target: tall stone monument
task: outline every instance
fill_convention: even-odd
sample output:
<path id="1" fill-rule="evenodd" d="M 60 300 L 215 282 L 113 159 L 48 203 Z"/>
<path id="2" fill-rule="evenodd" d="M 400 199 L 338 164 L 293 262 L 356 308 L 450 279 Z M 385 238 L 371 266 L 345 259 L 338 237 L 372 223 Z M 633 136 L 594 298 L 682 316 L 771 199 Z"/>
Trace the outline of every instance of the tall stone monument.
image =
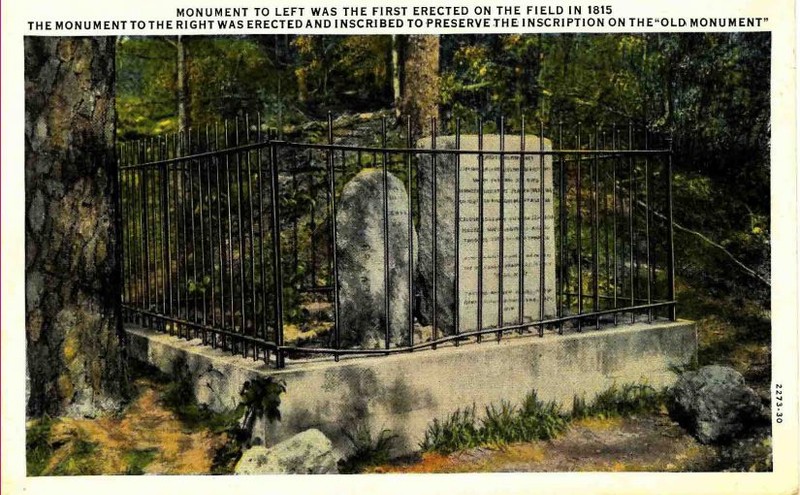
<path id="1" fill-rule="evenodd" d="M 417 284 L 422 296 L 419 312 L 430 325 L 433 316 L 434 250 L 436 254 L 436 327 L 439 336 L 453 334 L 455 330 L 456 299 L 458 303 L 459 332 L 537 321 L 555 314 L 555 257 L 552 155 L 525 155 L 520 175 L 521 154 L 499 155 L 501 144 L 499 135 L 483 135 L 482 149 L 487 153 L 418 153 L 419 223 L 419 250 Z M 552 150 L 551 142 L 529 134 L 525 138 L 524 149 L 529 151 Z M 462 135 L 459 142 L 461 150 L 479 150 L 478 135 Z M 456 136 L 443 136 L 436 139 L 436 149 L 456 149 Z M 520 136 L 505 136 L 504 151 L 519 151 L 522 145 Z M 434 199 L 432 170 L 436 166 L 436 227 L 434 235 L 432 215 Z M 423 138 L 416 144 L 419 149 L 431 149 L 431 138 Z M 483 166 L 482 202 L 480 196 L 479 168 Z M 456 193 L 458 189 L 459 211 L 456 219 Z M 483 219 L 482 240 L 480 225 L 481 202 Z M 542 271 L 544 275 L 544 293 L 540 289 Z M 502 319 L 499 313 L 502 287 Z M 456 166 L 461 171 L 456 185 Z M 520 292 L 520 273 L 522 269 L 522 292 Z M 540 218 L 544 201 L 544 221 Z M 520 205 L 524 217 L 520 225 Z M 539 303 L 544 300 L 544 315 Z M 544 184 L 540 179 L 544 167 Z M 479 272 L 482 277 L 479 293 Z"/>
<path id="2" fill-rule="evenodd" d="M 340 339 L 342 347 L 370 349 L 385 347 L 387 322 L 390 346 L 408 345 L 409 339 L 409 249 L 407 196 L 404 184 L 394 175 L 387 173 L 388 208 L 388 246 L 384 241 L 384 187 L 382 170 L 372 168 L 363 170 L 346 184 L 338 201 L 336 221 L 337 237 L 336 246 L 338 262 Z M 386 282 L 388 276 L 388 322 L 385 304 Z M 388 274 L 385 262 L 388 251 Z"/>

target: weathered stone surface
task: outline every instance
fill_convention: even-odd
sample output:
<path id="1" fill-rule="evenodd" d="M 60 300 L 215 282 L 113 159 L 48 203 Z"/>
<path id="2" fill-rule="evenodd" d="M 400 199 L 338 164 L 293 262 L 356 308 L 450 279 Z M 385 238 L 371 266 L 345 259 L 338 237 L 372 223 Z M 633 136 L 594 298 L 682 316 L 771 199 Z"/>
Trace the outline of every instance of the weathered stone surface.
<path id="1" fill-rule="evenodd" d="M 345 185 L 338 203 L 336 220 L 341 344 L 345 347 L 376 348 L 385 346 L 385 325 L 387 319 L 384 298 L 386 291 L 385 281 L 388 274 L 389 312 L 389 335 L 390 345 L 402 345 L 408 341 L 409 289 L 409 253 L 407 195 L 403 183 L 391 173 L 387 174 L 388 202 L 388 264 L 389 272 L 385 274 L 383 171 L 375 169 L 365 169 Z"/>
<path id="2" fill-rule="evenodd" d="M 522 182 L 520 176 L 520 155 L 506 155 L 502 160 L 503 175 L 502 210 L 500 181 L 501 159 L 499 155 L 485 154 L 483 158 L 483 219 L 482 326 L 497 327 L 499 311 L 500 275 L 503 279 L 503 325 L 520 323 L 520 298 L 522 301 L 522 322 L 538 321 L 541 317 L 540 299 L 544 298 L 544 317 L 555 313 L 555 254 L 552 177 L 552 156 L 525 156 Z M 479 203 L 479 154 L 436 154 L 436 235 L 433 230 L 432 154 L 420 152 L 418 156 L 420 210 L 418 282 L 423 301 L 420 312 L 430 324 L 433 302 L 433 243 L 436 239 L 436 282 L 437 328 L 440 336 L 453 333 L 457 293 L 459 297 L 459 327 L 462 332 L 478 329 Z M 522 203 L 524 260 L 522 299 L 519 290 L 520 206 Z M 552 149 L 551 142 L 531 135 L 525 137 L 525 150 Z M 483 150 L 500 151 L 501 144 L 499 135 L 483 135 Z M 462 150 L 478 150 L 478 135 L 461 135 L 460 146 Z M 436 140 L 436 149 L 456 149 L 456 136 L 442 136 Z M 521 149 L 520 137 L 506 136 L 503 150 L 516 151 Z M 430 138 L 419 140 L 417 148 L 431 148 Z M 544 297 L 540 293 L 540 274 L 544 268 Z M 459 222 L 455 211 L 457 188 L 459 193 Z M 544 235 L 544 264 L 540 263 L 542 251 L 541 235 Z M 500 247 L 501 218 L 503 235 L 502 264 Z M 541 201 L 544 201 L 544 224 L 541 223 Z M 457 163 L 460 171 L 458 189 L 455 174 Z M 541 182 L 541 168 L 544 167 L 544 189 Z M 455 273 L 459 273 L 458 288 L 455 279 Z M 456 246 L 456 228 L 460 237 Z"/>
<path id="3" fill-rule="evenodd" d="M 243 475 L 256 474 L 333 474 L 337 473 L 337 459 L 333 452 L 333 446 L 331 442 L 323 433 L 316 429 L 309 429 L 271 447 L 255 446 L 245 451 L 235 468 L 235 474 Z"/>
<path id="4" fill-rule="evenodd" d="M 246 381 L 271 376 L 286 382 L 286 392 L 281 395 L 281 421 L 254 424 L 255 435 L 266 434 L 266 445 L 273 445 L 310 428 L 319 429 L 333 442 L 337 458 L 352 455 L 353 444 L 343 432 L 355 433 L 358 426 L 370 426 L 374 438 L 384 428 L 399 436 L 392 444 L 392 456 L 416 452 L 431 419 L 446 417 L 456 409 L 474 403 L 477 411 L 504 400 L 519 404 L 532 389 L 541 400 L 557 402 L 568 411 L 575 395 L 592 397 L 616 384 L 645 382 L 656 388 L 673 385 L 678 377 L 669 368 L 688 363 L 697 352 L 695 324 L 685 321 L 656 321 L 612 327 L 600 332 L 570 333 L 562 336 L 546 334 L 543 338 L 505 338 L 498 344 L 466 344 L 458 346 L 441 346 L 439 350 L 311 363 L 307 366 L 296 362 L 279 371 L 261 362 L 202 345 L 200 338 L 190 341 L 156 331 L 129 325 L 126 329 L 131 357 L 157 366 L 165 373 L 176 372 L 170 361 L 184 361 L 199 402 L 218 413 L 233 407 L 241 401 L 239 393 Z M 208 389 L 203 376 L 225 376 L 229 384 L 214 385 L 214 393 L 200 396 L 200 389 Z M 220 373 L 209 373 L 211 367 Z"/>
<path id="5" fill-rule="evenodd" d="M 763 424 L 768 420 L 768 415 L 757 394 L 746 385 L 741 374 L 731 368 L 716 365 L 706 366 L 695 372 L 688 372 L 681 375 L 674 388 L 670 411 L 674 418 L 691 432 L 703 443 L 715 443 L 726 442 Z"/>

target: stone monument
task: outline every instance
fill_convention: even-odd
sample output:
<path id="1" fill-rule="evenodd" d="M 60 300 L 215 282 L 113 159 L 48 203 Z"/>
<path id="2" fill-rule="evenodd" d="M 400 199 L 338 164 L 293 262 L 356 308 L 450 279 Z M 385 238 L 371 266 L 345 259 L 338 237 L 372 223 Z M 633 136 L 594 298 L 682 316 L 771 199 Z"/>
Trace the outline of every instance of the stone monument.
<path id="1" fill-rule="evenodd" d="M 361 171 L 345 185 L 337 205 L 336 225 L 337 233 L 336 245 L 338 262 L 340 335 L 342 348 L 385 348 L 387 318 L 385 309 L 386 279 L 388 275 L 389 313 L 389 346 L 407 345 L 409 341 L 409 252 L 407 194 L 403 183 L 394 175 L 387 173 L 388 207 L 388 274 L 385 269 L 383 170 L 370 168 Z"/>
<path id="2" fill-rule="evenodd" d="M 479 169 L 482 155 L 475 153 L 417 153 L 420 213 L 417 285 L 422 296 L 420 313 L 430 325 L 433 315 L 433 265 L 434 241 L 436 254 L 436 325 L 439 336 L 453 334 L 455 329 L 456 298 L 458 302 L 459 332 L 479 330 L 478 312 L 480 296 L 478 288 L 479 271 L 482 275 L 481 328 L 491 328 L 537 321 L 555 314 L 555 257 L 552 155 L 526 155 L 520 176 L 521 154 L 507 154 L 502 157 L 496 152 L 501 150 L 500 135 L 484 135 L 482 145 L 483 189 L 482 254 L 479 249 L 480 229 Z M 529 134 L 525 138 L 524 149 L 529 151 L 552 150 L 551 142 Z M 462 135 L 459 142 L 462 150 L 479 150 L 478 135 Z M 456 149 L 456 136 L 443 136 L 436 139 L 436 149 Z M 504 151 L 519 151 L 522 145 L 520 136 L 505 136 Z M 436 168 L 436 232 L 434 237 L 432 214 L 433 201 L 432 173 L 434 164 Z M 431 138 L 422 138 L 416 148 L 431 149 Z M 500 290 L 502 284 L 502 322 L 499 315 Z M 544 270 L 544 294 L 540 290 L 540 275 Z M 456 189 L 459 193 L 459 212 L 456 220 Z M 544 222 L 540 221 L 542 200 L 544 204 Z M 520 294 L 520 269 L 522 265 L 522 294 Z M 460 171 L 458 185 L 455 174 L 457 165 Z M 522 204 L 523 218 L 520 226 L 520 204 Z M 542 166 L 544 170 L 544 183 L 540 182 Z M 520 264 L 520 242 L 524 258 Z M 544 299 L 544 315 L 539 304 Z"/>

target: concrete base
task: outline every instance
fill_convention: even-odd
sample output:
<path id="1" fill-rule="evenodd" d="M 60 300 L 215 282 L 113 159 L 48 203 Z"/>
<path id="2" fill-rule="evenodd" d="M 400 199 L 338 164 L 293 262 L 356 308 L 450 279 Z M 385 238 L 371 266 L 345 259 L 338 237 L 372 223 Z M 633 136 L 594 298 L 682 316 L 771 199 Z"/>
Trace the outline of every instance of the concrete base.
<path id="1" fill-rule="evenodd" d="M 499 344 L 489 339 L 480 344 L 444 345 L 437 349 L 397 355 L 296 363 L 292 361 L 282 370 L 204 346 L 197 340 L 188 341 L 131 325 L 127 329 L 130 356 L 155 366 L 164 372 L 192 380 L 198 402 L 218 411 L 237 406 L 243 382 L 257 377 L 272 376 L 286 381 L 286 391 L 281 397 L 281 421 L 268 426 L 266 443 L 272 444 L 312 427 L 324 431 L 343 456 L 351 447 L 346 435 L 366 426 L 376 436 L 383 428 L 398 436 L 395 445 L 397 455 L 416 450 L 429 423 L 435 418 L 444 418 L 459 408 L 475 406 L 478 413 L 487 405 L 505 400 L 518 404 L 534 388 L 541 400 L 557 400 L 566 409 L 570 408 L 574 395 L 585 396 L 587 400 L 616 383 L 644 382 L 656 387 L 671 385 L 677 378 L 669 366 L 688 363 L 696 353 L 697 343 L 694 322 L 680 321 L 644 323 L 566 335 L 528 336 L 504 339 Z M 265 431 L 258 424 L 255 433 Z"/>

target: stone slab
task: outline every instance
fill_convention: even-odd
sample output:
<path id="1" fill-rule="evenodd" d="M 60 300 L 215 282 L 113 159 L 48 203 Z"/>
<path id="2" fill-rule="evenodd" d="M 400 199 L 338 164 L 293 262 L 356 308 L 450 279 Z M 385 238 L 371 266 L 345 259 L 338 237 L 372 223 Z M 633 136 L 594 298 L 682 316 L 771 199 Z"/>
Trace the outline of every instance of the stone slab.
<path id="1" fill-rule="evenodd" d="M 501 142 L 501 136 L 486 134 L 480 143 L 478 135 L 462 135 L 458 144 L 455 136 L 438 136 L 435 148 L 441 150 L 485 150 L 485 154 L 418 152 L 419 237 L 420 241 L 418 283 L 423 303 L 419 311 L 430 324 L 432 319 L 434 274 L 433 265 L 434 241 L 436 250 L 436 326 L 440 335 L 453 334 L 457 295 L 460 332 L 538 321 L 555 314 L 555 252 L 552 155 L 499 155 L 491 151 L 552 150 L 552 142 L 534 135 L 527 135 L 523 144 L 519 136 L 506 136 Z M 417 148 L 431 149 L 430 137 L 418 141 Z M 483 187 L 481 200 L 479 169 L 483 168 Z M 460 210 L 456 218 L 456 191 Z M 436 172 L 436 187 L 433 191 L 434 164 Z M 436 219 L 432 218 L 435 192 Z M 481 204 L 483 219 L 482 232 L 480 222 Z M 478 307 L 483 310 L 479 322 Z M 539 277 L 544 273 L 543 288 Z M 456 168 L 460 173 L 456 185 Z M 502 319 L 499 307 L 502 299 Z"/>

